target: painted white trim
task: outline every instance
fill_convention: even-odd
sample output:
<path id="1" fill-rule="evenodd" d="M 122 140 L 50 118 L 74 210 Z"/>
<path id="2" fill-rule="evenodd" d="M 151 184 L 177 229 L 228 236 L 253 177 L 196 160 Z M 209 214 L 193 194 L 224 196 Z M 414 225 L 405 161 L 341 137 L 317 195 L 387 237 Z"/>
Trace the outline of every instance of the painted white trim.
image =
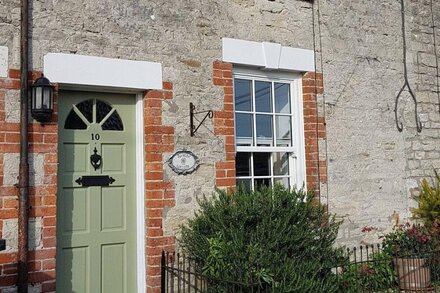
<path id="1" fill-rule="evenodd" d="M 146 234 L 145 227 L 145 192 L 144 175 L 145 177 L 144 168 L 144 148 L 143 115 L 143 94 L 139 92 L 136 96 L 136 196 L 136 211 L 137 225 L 136 229 L 137 239 L 137 283 L 138 293 L 146 293 L 146 270 L 145 247 L 145 238 Z"/>
<path id="2" fill-rule="evenodd" d="M 292 153 L 292 160 L 289 161 L 294 163 L 290 165 L 290 172 L 292 180 L 294 180 L 297 188 L 307 188 L 306 175 L 305 145 L 304 124 L 303 102 L 302 87 L 302 74 L 295 72 L 288 73 L 284 72 L 269 72 L 253 68 L 233 67 L 233 74 L 234 78 L 241 78 L 255 80 L 260 80 L 272 82 L 277 82 L 277 81 L 289 83 L 291 91 L 291 104 L 293 131 L 293 145 L 290 147 L 281 147 L 241 146 L 236 146 L 236 151 L 245 152 L 288 152 Z M 236 128 L 234 124 L 234 131 Z M 277 177 L 272 175 L 271 177 Z M 256 132 L 254 128 L 254 133 Z"/>
<path id="3" fill-rule="evenodd" d="M 304 113 L 302 85 L 302 78 L 295 79 L 296 95 L 297 103 L 295 103 L 298 108 L 297 111 L 297 115 L 298 121 L 295 125 L 296 138 L 298 143 L 296 146 L 297 152 L 296 156 L 297 158 L 296 162 L 298 165 L 296 169 L 302 171 L 297 173 L 297 188 L 301 188 L 304 187 L 304 190 L 307 190 L 306 162 L 305 154 L 306 156 L 305 144 L 304 121 Z M 305 186 L 301 186 L 302 183 Z"/>
<path id="4" fill-rule="evenodd" d="M 148 89 L 162 89 L 162 67 L 160 63 L 145 62 L 76 55 L 48 53 L 44 58 L 44 74 L 53 82 L 59 84 L 61 88 L 65 88 L 77 90 L 93 90 L 103 92 L 131 92 L 136 94 L 136 103 L 135 107 L 136 123 L 135 129 L 136 133 L 135 143 L 136 159 L 136 251 L 137 293 L 146 293 L 146 275 L 145 242 L 146 233 L 145 228 L 145 185 L 144 177 L 145 173 L 144 166 L 143 95 L 143 90 Z"/>
<path id="5" fill-rule="evenodd" d="M 302 72 L 315 72 L 314 59 L 314 51 L 311 50 L 287 47 L 282 46 L 276 43 L 262 42 L 263 43 L 237 39 L 227 38 L 222 38 L 222 60 L 225 62 L 229 62 L 235 64 L 257 67 L 261 69 L 272 70 L 280 70 Z"/>
<path id="6" fill-rule="evenodd" d="M 59 53 L 49 53 L 44 56 L 44 74 L 52 83 L 57 83 L 62 87 L 71 85 L 75 85 L 75 88 L 82 86 L 89 88 L 91 87 L 133 90 L 162 89 L 162 65 L 159 63 L 110 58 Z"/>

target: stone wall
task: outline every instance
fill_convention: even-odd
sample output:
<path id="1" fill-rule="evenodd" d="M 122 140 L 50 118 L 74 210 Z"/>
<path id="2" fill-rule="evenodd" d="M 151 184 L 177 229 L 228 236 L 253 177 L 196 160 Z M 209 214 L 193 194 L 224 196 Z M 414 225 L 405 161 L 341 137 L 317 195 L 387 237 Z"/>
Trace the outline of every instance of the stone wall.
<path id="1" fill-rule="evenodd" d="M 402 221 L 410 217 L 411 195 L 416 189 L 421 178 L 431 176 L 434 168 L 440 168 L 440 113 L 437 86 L 437 64 L 440 54 L 440 3 L 434 1 L 433 13 L 436 25 L 437 47 L 434 47 L 430 0 L 406 0 L 406 15 L 409 81 L 416 95 L 423 131 L 419 134 L 415 127 L 413 101 L 406 92 L 399 101 L 398 112 L 404 127 L 403 133 L 397 130 L 394 118 L 395 97 L 403 84 L 401 13 L 399 1 L 385 0 L 372 5 L 370 1 L 329 0 L 309 1 L 263 0 L 161 1 L 70 0 L 66 1 L 32 1 L 31 36 L 30 46 L 32 71 L 43 70 L 43 56 L 49 52 L 57 52 L 158 62 L 162 63 L 164 79 L 173 83 L 173 98 L 161 101 L 161 124 L 174 127 L 174 150 L 189 149 L 200 158 L 200 166 L 194 174 L 178 177 L 165 163 L 161 180 L 173 182 L 174 203 L 163 207 L 163 236 L 174 236 L 180 223 L 194 214 L 196 196 L 211 194 L 219 176 L 234 168 L 219 169 L 219 162 L 230 160 L 231 139 L 219 132 L 219 118 L 207 121 L 194 138 L 189 135 L 189 103 L 193 102 L 199 110 L 214 110 L 217 114 L 226 111 L 226 88 L 215 84 L 214 62 L 221 59 L 221 38 L 226 37 L 255 41 L 275 42 L 286 46 L 316 50 L 317 71 L 323 73 L 324 93 L 319 95 L 317 109 L 321 119 L 315 129 L 320 132 L 319 154 L 315 160 L 319 163 L 321 201 L 345 220 L 338 241 L 343 244 L 352 245 L 376 240 L 360 231 L 365 226 L 374 226 L 380 232 L 391 228 L 398 218 Z M 19 100 L 18 86 L 20 4 L 18 0 L 0 1 L 0 87 L 0 123 L 5 126 L 0 133 L 0 179 L 1 191 L 0 228 L 10 232 L 8 241 L 13 241 L 17 191 L 14 187 L 17 169 Z M 48 200 L 47 212 L 32 214 L 36 224 L 42 221 L 42 242 L 53 248 L 55 207 L 53 202 L 54 177 L 47 177 L 43 170 L 52 174 L 57 153 L 50 141 L 56 137 L 56 131 L 47 128 L 34 130 L 31 135 L 39 141 L 32 148 L 33 183 L 47 182 L 50 186 L 35 200 Z M 13 262 L 12 245 L 8 252 L 0 254 L 1 263 Z M 38 291 L 48 292 L 54 288 L 51 284 L 36 287 Z M 1 278 L 16 273 L 7 266 L 1 273 Z M 172 155 L 172 149 L 164 151 L 161 158 L 163 163 Z M 39 131 L 47 132 L 47 146 Z M 0 287 L 14 284 L 1 281 Z"/>
<path id="2" fill-rule="evenodd" d="M 378 240 L 360 232 L 365 225 L 375 227 L 379 233 L 390 228 L 399 218 L 401 223 L 410 217 L 410 208 L 414 203 L 409 196 L 415 192 L 422 177 L 433 176 L 433 168 L 440 168 L 440 113 L 437 87 L 435 51 L 439 57 L 440 48 L 434 46 L 430 1 L 406 1 L 406 34 L 407 42 L 409 83 L 417 98 L 419 114 L 423 127 L 422 133 L 417 133 L 414 115 L 414 103 L 406 90 L 399 101 L 398 112 L 404 128 L 403 132 L 397 132 L 394 116 L 395 99 L 404 82 L 402 24 L 400 1 L 383 1 L 376 5 L 370 5 L 366 2 L 339 1 L 337 7 L 329 1 L 321 1 L 320 9 L 322 40 L 322 56 L 325 87 L 325 111 L 327 123 L 328 185 L 330 210 L 344 218 L 344 224 L 340 234 L 340 242 L 350 245 L 356 245 L 363 241 L 367 243 Z M 436 26 L 437 45 L 440 38 L 440 4 L 433 0 L 434 19 Z"/>

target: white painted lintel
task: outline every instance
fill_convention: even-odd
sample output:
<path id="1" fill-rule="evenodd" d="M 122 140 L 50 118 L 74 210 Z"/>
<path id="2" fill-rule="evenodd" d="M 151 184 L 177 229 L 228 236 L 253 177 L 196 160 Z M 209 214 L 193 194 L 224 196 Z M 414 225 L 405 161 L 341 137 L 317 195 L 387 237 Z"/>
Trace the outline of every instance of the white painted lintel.
<path id="1" fill-rule="evenodd" d="M 62 87 L 86 88 L 103 89 L 143 90 L 154 89 L 162 89 L 162 64 L 153 62 L 128 60 L 102 57 L 80 55 L 59 53 L 49 53 L 44 56 L 44 65 L 43 74 L 53 83 L 57 83 Z"/>
<path id="2" fill-rule="evenodd" d="M 276 43 L 262 42 L 258 42 L 229 38 L 222 38 L 222 59 L 224 62 L 228 62 L 239 65 L 244 65 L 267 70 L 275 70 L 301 72 L 315 72 L 314 59 L 314 51 L 312 50 L 287 47 L 282 46 Z"/>

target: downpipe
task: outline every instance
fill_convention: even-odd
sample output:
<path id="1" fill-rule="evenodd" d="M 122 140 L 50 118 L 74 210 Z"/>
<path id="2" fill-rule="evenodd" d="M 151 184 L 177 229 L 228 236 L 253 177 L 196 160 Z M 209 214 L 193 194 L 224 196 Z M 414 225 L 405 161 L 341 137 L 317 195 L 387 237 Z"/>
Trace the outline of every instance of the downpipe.
<path id="1" fill-rule="evenodd" d="M 28 105 L 29 101 L 28 92 L 28 55 L 29 5 L 28 0 L 21 0 L 20 53 L 20 71 L 21 75 L 20 80 L 20 153 L 19 176 L 19 198 L 18 207 L 19 211 L 18 216 L 18 261 L 17 265 L 18 275 L 17 285 L 18 293 L 28 293 L 28 269 L 27 264 L 28 242 L 28 207 L 29 185 L 28 141 Z"/>

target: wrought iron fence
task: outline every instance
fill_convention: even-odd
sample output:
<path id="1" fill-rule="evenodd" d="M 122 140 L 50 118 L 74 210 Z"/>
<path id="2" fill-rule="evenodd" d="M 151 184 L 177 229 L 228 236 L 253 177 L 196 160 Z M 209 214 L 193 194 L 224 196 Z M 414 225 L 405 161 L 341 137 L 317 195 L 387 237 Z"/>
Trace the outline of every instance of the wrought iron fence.
<path id="1" fill-rule="evenodd" d="M 419 251 L 411 254 L 394 256 L 383 250 L 380 245 L 369 245 L 351 249 L 347 249 L 347 258 L 345 262 L 333 268 L 332 271 L 337 275 L 340 286 L 340 291 L 349 293 L 366 292 L 440 292 L 440 251 Z"/>
<path id="2" fill-rule="evenodd" d="M 247 283 L 210 277 L 203 274 L 201 268 L 195 260 L 184 256 L 178 253 L 170 253 L 162 252 L 161 293 L 196 293 L 200 292 L 207 293 L 266 293 L 271 292 L 267 286 L 257 283 Z"/>
<path id="3" fill-rule="evenodd" d="M 440 251 L 419 252 L 414 254 L 395 257 L 386 252 L 378 245 L 370 245 L 351 249 L 347 249 L 345 261 L 329 269 L 335 276 L 334 280 L 338 283 L 339 292 L 351 293 L 370 292 L 440 292 Z M 162 266 L 161 293 L 188 293 L 192 292 L 227 293 L 266 293 L 271 292 L 276 293 L 276 289 L 257 281 L 248 283 L 209 277 L 202 273 L 202 269 L 197 261 L 177 253 L 162 253 Z M 238 271 L 236 280 L 242 280 Z"/>

